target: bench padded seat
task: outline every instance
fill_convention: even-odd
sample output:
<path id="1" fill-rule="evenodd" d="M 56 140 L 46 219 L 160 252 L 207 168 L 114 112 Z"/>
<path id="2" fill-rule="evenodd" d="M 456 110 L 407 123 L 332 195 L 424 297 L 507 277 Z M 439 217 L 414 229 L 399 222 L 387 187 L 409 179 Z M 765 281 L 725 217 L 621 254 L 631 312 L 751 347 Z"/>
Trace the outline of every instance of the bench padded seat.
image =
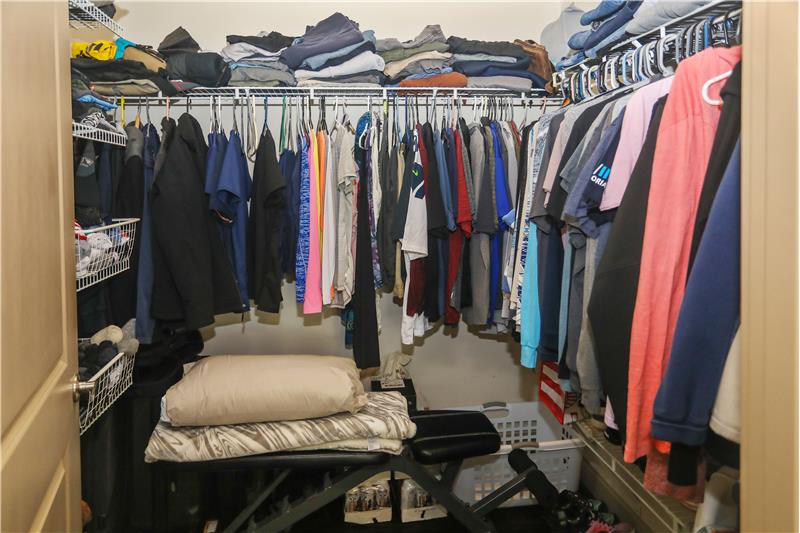
<path id="1" fill-rule="evenodd" d="M 417 428 L 417 434 L 407 442 L 415 458 L 419 463 L 428 465 L 492 454 L 499 450 L 501 443 L 500 436 L 491 422 L 483 413 L 472 411 L 439 410 L 441 411 L 421 411 L 410 415 Z"/>

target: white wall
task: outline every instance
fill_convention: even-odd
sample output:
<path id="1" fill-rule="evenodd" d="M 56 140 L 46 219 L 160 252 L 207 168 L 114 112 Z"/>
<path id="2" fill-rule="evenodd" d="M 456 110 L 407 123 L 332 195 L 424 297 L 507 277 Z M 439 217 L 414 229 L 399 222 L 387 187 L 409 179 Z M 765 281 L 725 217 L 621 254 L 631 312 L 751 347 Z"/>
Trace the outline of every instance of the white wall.
<path id="1" fill-rule="evenodd" d="M 185 27 L 204 49 L 218 50 L 225 45 L 225 36 L 231 33 L 252 34 L 262 30 L 300 35 L 307 24 L 312 24 L 338 10 L 359 23 L 362 29 L 374 29 L 378 37 L 412 38 L 427 24 L 440 23 L 445 34 L 487 40 L 538 39 L 542 28 L 558 17 L 562 2 L 532 2 L 516 3 L 494 2 L 373 2 L 369 3 L 323 2 L 137 2 L 117 2 L 118 20 L 125 28 L 127 37 L 136 42 L 157 46 L 163 37 L 178 26 Z M 463 322 L 456 331 L 445 334 L 440 326 L 413 346 L 401 348 L 413 357 L 409 368 L 416 385 L 421 404 L 435 408 L 468 405 L 497 400 L 513 402 L 534 400 L 537 382 L 534 372 L 519 367 L 519 345 L 505 337 L 469 331 Z M 215 325 L 204 330 L 207 354 L 247 354 L 314 353 L 352 355 L 344 346 L 342 327 L 337 313 L 328 310 L 321 316 L 303 316 L 294 302 L 294 284 L 283 284 L 284 306 L 279 316 L 252 312 L 243 324 L 238 316 L 221 316 Z M 380 344 L 382 356 L 401 349 L 399 330 L 401 310 L 389 295 L 383 295 L 380 305 L 383 322 Z M 192 112 L 203 125 L 207 124 L 207 110 L 199 107 Z M 75 32 L 74 38 L 97 39 L 97 33 Z M 277 127 L 278 113 L 270 111 L 271 127 Z M 153 122 L 161 118 L 161 110 L 152 109 Z M 226 123 L 230 123 L 230 110 L 225 110 Z"/>

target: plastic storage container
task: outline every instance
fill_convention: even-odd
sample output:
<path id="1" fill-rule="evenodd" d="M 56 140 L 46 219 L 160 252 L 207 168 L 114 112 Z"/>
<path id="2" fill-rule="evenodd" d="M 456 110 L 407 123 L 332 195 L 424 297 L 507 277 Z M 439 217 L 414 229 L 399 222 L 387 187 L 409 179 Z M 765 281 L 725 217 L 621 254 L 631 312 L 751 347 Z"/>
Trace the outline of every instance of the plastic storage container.
<path id="1" fill-rule="evenodd" d="M 568 426 L 561 426 L 541 402 L 525 402 L 515 403 L 491 402 L 482 405 L 463 407 L 457 409 L 480 411 L 487 415 L 501 435 L 502 447 L 496 454 L 466 460 L 455 482 L 454 493 L 467 504 L 474 503 L 516 476 L 507 460 L 507 456 L 513 448 L 523 448 L 538 467 L 559 490 L 577 490 L 579 484 L 583 442 L 576 436 Z M 523 490 L 500 506 L 511 507 L 536 504 L 536 500 L 529 491 Z"/>

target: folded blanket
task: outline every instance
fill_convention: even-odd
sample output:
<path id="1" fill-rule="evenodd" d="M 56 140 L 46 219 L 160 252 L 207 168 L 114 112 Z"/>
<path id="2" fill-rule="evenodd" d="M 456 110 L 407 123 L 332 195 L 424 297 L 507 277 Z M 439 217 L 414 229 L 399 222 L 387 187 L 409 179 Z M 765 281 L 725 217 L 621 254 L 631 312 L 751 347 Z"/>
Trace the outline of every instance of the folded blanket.
<path id="1" fill-rule="evenodd" d="M 467 87 L 474 88 L 497 88 L 504 89 L 515 92 L 529 92 L 532 88 L 532 84 L 531 80 L 525 78 L 513 76 L 480 76 L 476 77 L 469 77 L 467 83 Z"/>
<path id="2" fill-rule="evenodd" d="M 456 72 L 451 72 L 449 73 L 441 74 L 425 78 L 417 79 L 408 79 L 402 80 L 399 84 L 400 87 L 467 87 L 467 78 L 463 74 Z"/>
<path id="3" fill-rule="evenodd" d="M 363 37 L 356 23 L 340 13 L 335 13 L 321 21 L 317 25 L 308 27 L 304 35 L 296 39 L 291 46 L 282 52 L 282 58 L 292 69 L 297 69 L 303 62 L 307 58 L 327 52 L 331 52 L 361 42 Z"/>
<path id="4" fill-rule="evenodd" d="M 440 25 L 426 25 L 423 29 L 415 38 L 402 42 L 395 38 L 377 39 L 376 48 L 379 52 L 397 49 L 407 49 L 416 48 L 422 45 L 436 42 L 445 43 L 445 37 L 441 29 Z"/>
<path id="5" fill-rule="evenodd" d="M 173 427 L 164 422 L 159 422 L 152 434 L 145 452 L 145 462 L 167 461 L 178 462 L 203 461 L 306 449 L 334 449 L 344 441 L 364 439 L 378 439 L 401 440 L 413 437 L 417 428 L 408 415 L 406 399 L 399 392 L 369 392 L 368 403 L 357 414 L 341 413 L 321 418 L 293 421 L 193 427 Z"/>
<path id="6" fill-rule="evenodd" d="M 446 52 L 449 50 L 449 46 L 444 42 L 429 42 L 413 48 L 398 48 L 390 50 L 378 52 L 385 62 L 399 61 L 420 53 L 433 51 Z"/>
<path id="7" fill-rule="evenodd" d="M 440 66 L 445 66 L 445 62 L 452 58 L 452 54 L 444 52 L 431 51 L 417 54 L 406 59 L 389 63 L 385 65 L 384 73 L 391 78 L 397 77 L 404 69 L 417 62 L 424 60 L 434 60 L 440 62 Z"/>
<path id="8" fill-rule="evenodd" d="M 340 76 L 344 76 L 372 70 L 383 70 L 385 66 L 383 59 L 375 53 L 366 51 L 351 59 L 339 65 L 324 68 L 317 71 L 307 70 L 295 70 L 295 76 L 297 80 L 313 78 L 332 78 Z"/>
<path id="9" fill-rule="evenodd" d="M 365 51 L 375 52 L 375 36 L 373 30 L 369 30 L 362 33 L 364 39 L 360 42 L 337 50 L 320 54 L 306 58 L 298 69 L 311 70 L 318 70 L 326 66 L 334 66 L 343 63 Z"/>

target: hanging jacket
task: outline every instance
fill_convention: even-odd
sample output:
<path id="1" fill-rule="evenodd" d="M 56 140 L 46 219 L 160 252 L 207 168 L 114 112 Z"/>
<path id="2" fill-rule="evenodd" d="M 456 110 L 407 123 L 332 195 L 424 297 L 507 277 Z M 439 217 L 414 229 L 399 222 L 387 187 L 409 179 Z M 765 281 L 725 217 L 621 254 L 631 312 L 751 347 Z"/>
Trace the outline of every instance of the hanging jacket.
<path id="1" fill-rule="evenodd" d="M 183 114 L 176 125 L 165 129 L 162 150 L 156 162 L 156 173 L 151 195 L 154 243 L 154 288 L 152 298 L 152 314 L 154 318 L 167 321 L 183 321 L 187 329 L 196 329 L 213 323 L 215 314 L 241 311 L 242 304 L 231 267 L 223 248 L 213 215 L 209 211 L 207 197 L 203 190 L 207 148 L 200 125 L 190 114 Z"/>

